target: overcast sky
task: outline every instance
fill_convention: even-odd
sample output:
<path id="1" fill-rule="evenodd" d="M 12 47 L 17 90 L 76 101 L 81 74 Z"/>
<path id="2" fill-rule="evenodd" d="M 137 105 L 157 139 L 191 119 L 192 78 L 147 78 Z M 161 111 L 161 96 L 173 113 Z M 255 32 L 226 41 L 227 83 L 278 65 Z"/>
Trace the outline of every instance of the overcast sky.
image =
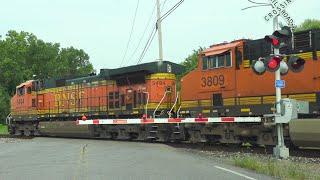
<path id="1" fill-rule="evenodd" d="M 0 19 L 0 35 L 4 36 L 8 30 L 26 31 L 31 32 L 41 39 L 47 41 L 60 43 L 62 47 L 72 46 L 83 49 L 88 53 L 95 69 L 106 68 L 116 68 L 120 66 L 125 51 L 131 28 L 135 10 L 138 0 L 3 0 L 1 4 Z M 272 9 L 268 7 L 262 7 L 241 11 L 241 9 L 251 5 L 247 0 L 185 0 L 176 10 L 162 22 L 163 37 L 164 59 L 179 63 L 200 46 L 207 47 L 213 44 L 243 38 L 261 38 L 265 35 L 272 32 L 272 22 L 266 23 L 263 18 L 266 13 Z M 139 56 L 156 21 L 156 11 L 153 11 L 156 0 L 140 0 L 131 41 L 124 65 L 132 65 L 137 63 Z M 307 18 L 320 19 L 320 0 L 295 0 L 287 9 L 297 25 Z M 156 35 L 142 62 L 155 61 L 158 57 L 158 40 Z M 161 0 L 163 14 L 180 0 L 165 0 Z M 152 20 L 140 45 L 135 55 L 132 56 L 143 33 L 151 16 Z M 256 0 L 260 2 L 267 2 L 267 0 Z"/>

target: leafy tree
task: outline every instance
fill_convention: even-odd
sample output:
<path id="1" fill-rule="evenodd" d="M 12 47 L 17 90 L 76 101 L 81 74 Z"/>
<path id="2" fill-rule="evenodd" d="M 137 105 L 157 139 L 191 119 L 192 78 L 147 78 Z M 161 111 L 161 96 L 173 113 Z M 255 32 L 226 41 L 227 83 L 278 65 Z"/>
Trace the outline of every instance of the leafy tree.
<path id="1" fill-rule="evenodd" d="M 203 51 L 205 49 L 201 47 L 200 46 L 198 50 L 193 50 L 192 54 L 187 57 L 187 58 L 180 64 L 185 66 L 185 70 L 182 75 L 184 75 L 193 70 L 197 67 L 198 63 L 198 58 L 199 52 Z"/>
<path id="2" fill-rule="evenodd" d="M 5 122 L 5 119 L 8 114 L 9 114 L 10 110 L 10 97 L 8 93 L 7 91 L 6 93 L 6 88 L 5 88 L 1 86 L 0 87 L 0 113 L 1 111 L 0 118 L 0 124 Z"/>
<path id="3" fill-rule="evenodd" d="M 0 114 L 0 122 L 9 113 L 9 104 L 10 97 L 14 94 L 16 86 L 24 81 L 32 79 L 33 75 L 36 75 L 39 79 L 52 78 L 56 78 L 70 76 L 74 76 L 87 75 L 93 71 L 93 67 L 89 60 L 89 56 L 81 49 L 77 49 L 73 47 L 61 48 L 59 43 L 46 42 L 37 38 L 34 34 L 22 31 L 18 32 L 11 30 L 6 35 L 4 39 L 0 39 Z"/>
<path id="4" fill-rule="evenodd" d="M 188 73 L 196 68 L 198 64 L 198 60 L 199 52 L 203 51 L 205 49 L 201 47 L 200 46 L 198 50 L 193 50 L 192 54 L 191 54 L 181 63 L 179 63 L 185 67 L 185 68 L 182 74 L 178 75 L 177 78 L 177 88 L 179 91 L 181 87 L 180 82 L 181 78 Z"/>
<path id="5" fill-rule="evenodd" d="M 298 26 L 295 30 L 297 32 L 306 30 L 315 29 L 320 29 L 320 20 L 314 19 L 306 19 L 305 21 Z"/>

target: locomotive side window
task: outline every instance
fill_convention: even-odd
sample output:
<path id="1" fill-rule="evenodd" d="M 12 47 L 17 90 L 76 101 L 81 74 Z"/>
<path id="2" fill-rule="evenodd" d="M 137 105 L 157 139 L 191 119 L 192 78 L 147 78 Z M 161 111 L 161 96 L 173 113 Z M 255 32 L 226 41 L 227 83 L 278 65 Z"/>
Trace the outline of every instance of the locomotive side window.
<path id="1" fill-rule="evenodd" d="M 214 56 L 211 56 L 213 57 L 209 57 L 209 61 L 210 59 L 209 64 L 209 68 L 212 69 L 217 67 L 216 58 L 218 57 Z"/>
<path id="2" fill-rule="evenodd" d="M 202 69 L 205 70 L 209 69 L 213 69 L 227 67 L 232 67 L 232 62 L 231 55 L 230 51 L 228 52 L 223 54 L 211 56 L 205 57 L 203 57 L 203 65 Z"/>
<path id="3" fill-rule="evenodd" d="M 20 97 L 21 96 L 25 94 L 25 90 L 24 86 L 21 87 L 17 89 L 17 93 Z"/>
<path id="4" fill-rule="evenodd" d="M 227 67 L 231 67 L 232 65 L 231 57 L 230 52 L 226 54 L 225 57 L 225 66 Z"/>
<path id="5" fill-rule="evenodd" d="M 218 65 L 218 67 L 224 67 L 225 61 L 225 55 L 221 55 L 217 57 Z"/>
<path id="6" fill-rule="evenodd" d="M 202 68 L 203 70 L 207 70 L 208 68 L 208 57 L 203 57 L 202 59 L 202 63 L 203 67 Z"/>

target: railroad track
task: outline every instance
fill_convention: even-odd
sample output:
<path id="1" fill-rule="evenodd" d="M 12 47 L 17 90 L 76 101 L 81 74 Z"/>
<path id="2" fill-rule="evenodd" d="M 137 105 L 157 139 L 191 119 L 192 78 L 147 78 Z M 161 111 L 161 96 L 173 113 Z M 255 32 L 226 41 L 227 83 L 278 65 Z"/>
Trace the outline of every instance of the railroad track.
<path id="1" fill-rule="evenodd" d="M 93 138 L 96 140 L 120 141 L 134 142 L 145 143 L 156 143 L 163 144 L 179 149 L 183 149 L 192 150 L 196 151 L 215 152 L 219 154 L 225 153 L 226 154 L 233 154 L 240 153 L 264 155 L 273 155 L 273 146 L 269 146 L 265 147 L 245 145 L 221 144 L 200 143 L 178 142 L 155 142 L 141 141 L 117 140 L 105 139 L 97 138 L 99 139 Z M 290 157 L 307 158 L 317 158 L 320 164 L 320 149 L 308 149 L 292 147 L 289 147 L 290 151 Z M 18 136 L 10 135 L 0 135 L 0 138 L 10 138 L 27 139 L 31 139 L 35 137 Z M 43 136 L 46 137 L 52 138 L 87 139 L 94 139 L 92 138 L 79 138 L 65 137 L 61 137 Z"/>
<path id="2" fill-rule="evenodd" d="M 8 134 L 0 134 L 0 138 L 10 138 L 25 139 L 31 139 L 35 137 L 29 136 L 30 137 L 24 136 L 16 136 Z"/>
<path id="3" fill-rule="evenodd" d="M 265 154 L 272 155 L 273 153 L 273 147 L 271 146 L 265 147 L 261 147 L 246 145 L 241 146 L 222 144 L 216 144 L 198 143 L 194 144 L 188 143 L 164 143 L 172 147 L 179 148 L 195 150 L 199 151 L 214 152 L 220 152 L 233 154 L 238 153 L 247 153 L 258 154 L 262 155 Z M 289 147 L 290 151 L 290 156 L 293 157 L 314 158 L 319 158 L 319 164 L 320 162 L 320 149 L 305 149 L 293 147 Z"/>

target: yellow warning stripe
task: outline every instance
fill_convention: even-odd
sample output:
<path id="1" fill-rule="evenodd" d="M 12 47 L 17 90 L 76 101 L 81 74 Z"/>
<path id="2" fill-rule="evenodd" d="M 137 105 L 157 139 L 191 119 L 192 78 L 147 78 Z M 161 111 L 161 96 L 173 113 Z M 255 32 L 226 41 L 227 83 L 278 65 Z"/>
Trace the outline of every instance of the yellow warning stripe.
<path id="1" fill-rule="evenodd" d="M 199 103 L 200 101 L 200 106 L 211 106 L 212 103 L 211 100 L 200 100 Z"/>
<path id="2" fill-rule="evenodd" d="M 248 97 L 238 98 L 239 100 L 239 105 L 252 105 L 261 104 L 262 101 L 263 103 L 264 104 L 274 104 L 276 100 L 276 97 L 274 96 L 261 96 L 263 97 L 260 96 L 256 97 Z M 306 101 L 311 102 L 316 102 L 316 95 L 315 93 L 311 93 L 309 94 L 304 94 L 286 95 L 282 95 L 282 98 L 288 98 L 288 97 L 293 99 Z M 208 104 L 204 104 L 207 106 L 201 106 L 201 103 L 198 103 L 198 101 L 182 101 L 181 104 L 181 108 L 186 108 L 203 107 L 207 107 Z M 235 105 L 235 98 L 227 98 L 223 99 L 224 106 L 230 106 Z M 205 100 L 202 100 L 199 102 L 205 102 Z M 206 100 L 208 102 L 211 100 Z"/>
<path id="3" fill-rule="evenodd" d="M 149 75 L 145 78 L 148 80 L 152 80 L 163 79 L 174 80 L 176 79 L 175 74 L 169 73 L 157 73 Z"/>
<path id="4" fill-rule="evenodd" d="M 243 98 L 239 98 L 239 104 L 242 105 L 250 105 L 257 104 L 261 104 L 261 97 L 247 97 Z"/>
<path id="5" fill-rule="evenodd" d="M 316 102 L 316 94 L 312 93 L 314 94 L 303 94 L 293 95 L 289 95 L 289 99 L 290 98 L 298 100 L 313 102 Z"/>
<path id="6" fill-rule="evenodd" d="M 235 98 L 226 98 L 224 100 L 223 98 L 223 103 L 226 107 L 227 106 L 235 105 Z"/>

